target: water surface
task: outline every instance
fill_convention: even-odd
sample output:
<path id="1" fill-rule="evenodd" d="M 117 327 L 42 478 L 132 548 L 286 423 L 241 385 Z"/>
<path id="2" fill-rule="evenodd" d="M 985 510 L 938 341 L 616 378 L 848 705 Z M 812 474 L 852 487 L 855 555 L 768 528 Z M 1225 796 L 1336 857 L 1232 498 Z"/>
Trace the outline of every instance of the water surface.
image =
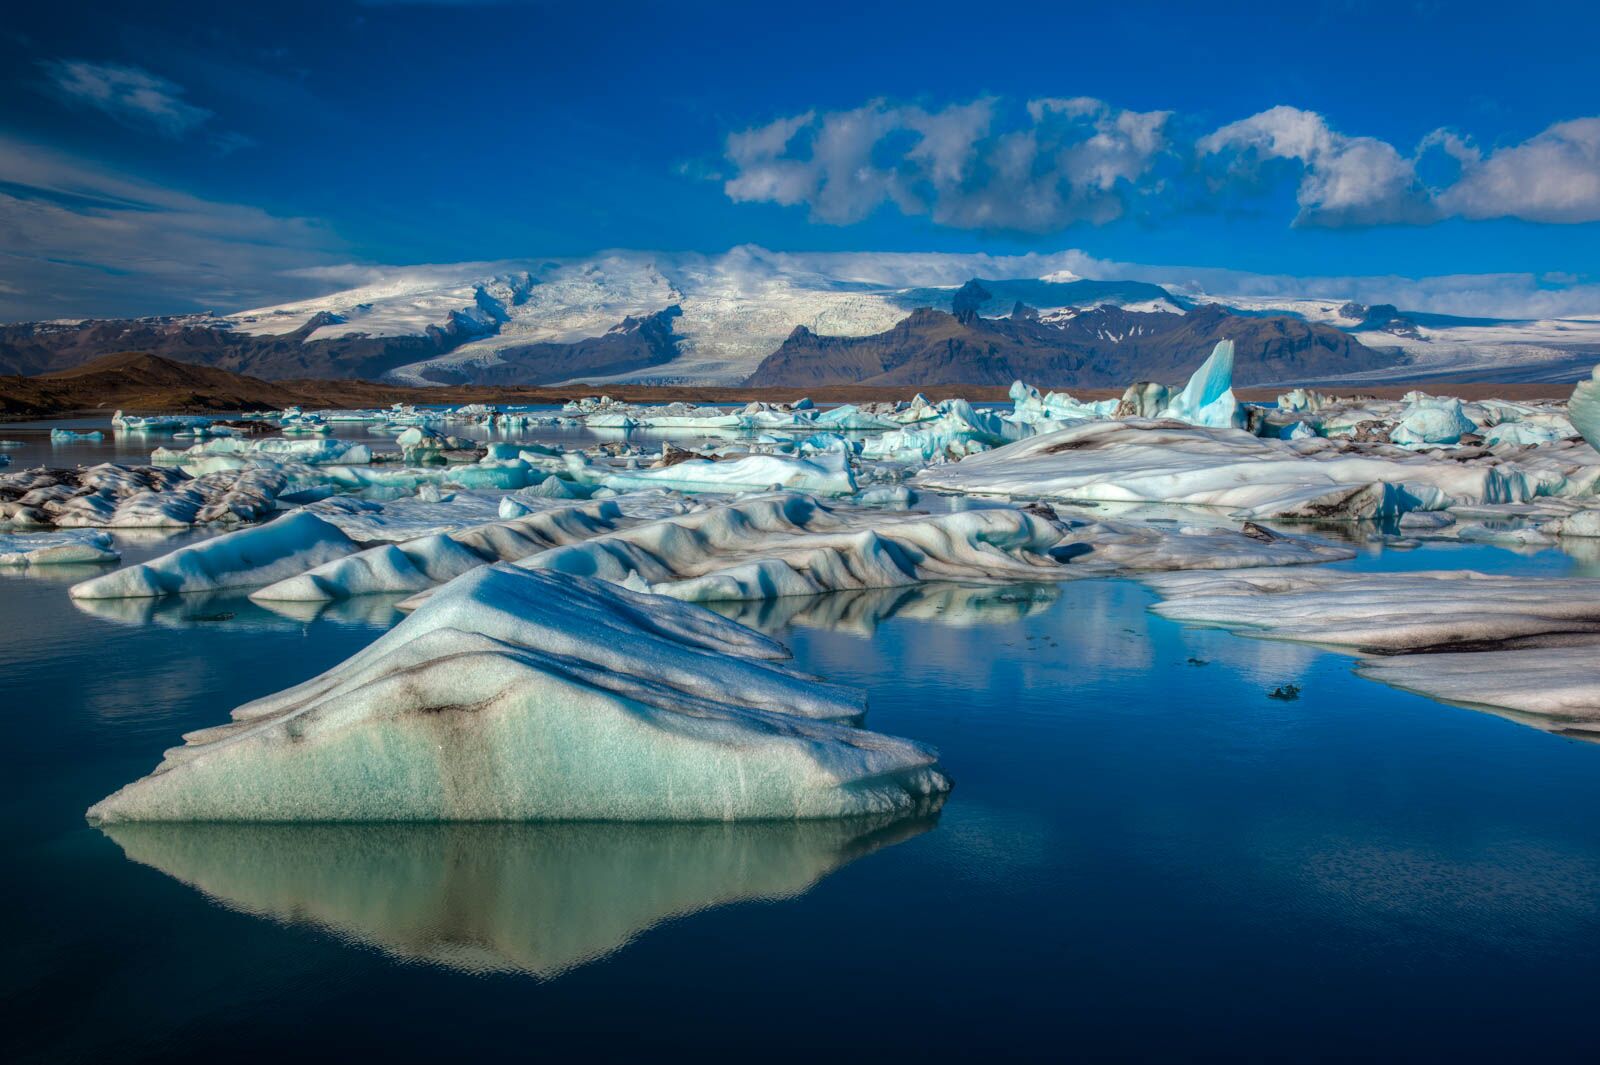
<path id="1" fill-rule="evenodd" d="M 1 836 L 8 856 L 4 1047 L 10 1060 L 203 1060 L 346 1053 L 375 1058 L 757 1055 L 788 1060 L 966 1056 L 1005 1059 L 1593 1060 L 1600 1044 L 1590 1017 L 1600 963 L 1600 748 L 1357 679 L 1345 655 L 1180 626 L 1146 612 L 1154 596 L 1134 581 L 872 592 L 726 608 L 791 644 L 800 667 L 870 691 L 869 727 L 934 743 L 957 785 L 943 811 L 896 823 L 727 826 L 88 826 L 84 808 L 152 767 L 184 731 L 222 721 L 232 706 L 309 678 L 364 646 L 399 618 L 387 599 L 278 613 L 235 594 L 75 607 L 64 590 L 85 571 L 0 575 Z M 1428 545 L 1408 552 L 1369 548 L 1351 568 L 1476 568 L 1550 576 L 1581 569 L 1562 553 Z M 202 535 L 116 534 L 129 562 Z M 1304 690 L 1294 703 L 1266 698 L 1289 680 Z"/>

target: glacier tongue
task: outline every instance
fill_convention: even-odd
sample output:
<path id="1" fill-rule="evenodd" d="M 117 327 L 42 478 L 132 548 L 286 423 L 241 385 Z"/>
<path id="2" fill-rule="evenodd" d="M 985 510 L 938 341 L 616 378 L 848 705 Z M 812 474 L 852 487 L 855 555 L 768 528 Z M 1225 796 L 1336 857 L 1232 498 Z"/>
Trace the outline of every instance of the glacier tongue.
<path id="1" fill-rule="evenodd" d="M 817 818 L 908 811 L 949 789 L 930 748 L 839 724 L 864 712 L 861 695 L 782 667 L 783 646 L 698 607 L 590 580 L 497 564 L 472 571 L 440 589 L 421 609 L 357 655 L 312 681 L 235 709 L 233 723 L 189 734 L 155 771 L 90 808 L 91 821 L 211 821 L 712 820 Z"/>

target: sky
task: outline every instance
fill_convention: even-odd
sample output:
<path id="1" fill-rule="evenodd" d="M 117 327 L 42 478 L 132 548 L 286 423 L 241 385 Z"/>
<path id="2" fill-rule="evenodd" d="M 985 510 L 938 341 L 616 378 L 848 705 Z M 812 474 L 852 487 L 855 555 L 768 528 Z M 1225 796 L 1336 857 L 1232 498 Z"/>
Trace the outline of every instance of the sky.
<path id="1" fill-rule="evenodd" d="M 1398 292 L 1418 310 L 1450 293 L 1450 310 L 1478 300 L 1484 313 L 1600 314 L 1600 88 L 1588 42 L 1600 39 L 1600 5 L 1365 2 L 1266 4 L 789 4 L 484 2 L 17 4 L 0 29 L 0 320 L 237 310 L 318 294 L 338 266 L 581 257 L 608 248 L 717 252 L 748 243 L 780 251 L 1078 252 L 1127 273 L 1228 269 L 1268 290 Z"/>

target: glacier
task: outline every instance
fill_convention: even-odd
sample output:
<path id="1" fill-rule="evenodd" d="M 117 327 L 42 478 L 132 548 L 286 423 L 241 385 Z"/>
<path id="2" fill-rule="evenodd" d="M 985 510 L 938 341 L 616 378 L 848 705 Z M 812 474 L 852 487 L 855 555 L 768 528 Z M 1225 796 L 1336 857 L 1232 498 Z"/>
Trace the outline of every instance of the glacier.
<path id="1" fill-rule="evenodd" d="M 570 575 L 521 569 L 501 563 L 475 569 L 441 588 L 420 609 L 365 649 L 317 678 L 235 709 L 232 723 L 188 734 L 152 772 L 89 808 L 90 821 L 716 821 L 842 817 L 912 811 L 950 788 L 929 747 L 853 728 L 865 708 L 860 694 L 784 668 L 782 645 L 698 607 Z"/>

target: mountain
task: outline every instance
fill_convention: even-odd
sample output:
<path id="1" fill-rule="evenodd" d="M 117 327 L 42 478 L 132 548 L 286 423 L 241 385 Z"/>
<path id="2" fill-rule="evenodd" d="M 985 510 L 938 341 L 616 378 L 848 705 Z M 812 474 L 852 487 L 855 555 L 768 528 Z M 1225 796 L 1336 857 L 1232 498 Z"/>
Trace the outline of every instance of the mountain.
<path id="1" fill-rule="evenodd" d="M 1348 333 L 1288 317 L 1239 316 L 1212 304 L 1184 314 L 1130 310 L 1102 305 L 1083 312 L 1047 315 L 1020 303 L 1007 318 L 984 318 L 969 308 L 981 289 L 956 304 L 964 309 L 957 315 L 931 309 L 917 310 L 889 331 L 866 337 L 821 336 L 801 326 L 746 380 L 750 386 L 791 386 L 801 388 L 846 383 L 866 385 L 1001 384 L 1020 379 L 1045 387 L 1117 387 L 1139 380 L 1178 381 L 1198 367 L 1218 340 L 1233 339 L 1236 347 L 1235 379 L 1241 384 L 1271 384 L 1321 377 L 1335 377 L 1393 365 L 1397 356 L 1366 347 Z"/>
<path id="2" fill-rule="evenodd" d="M 1084 333 L 1068 328 L 1062 355 L 1082 360 L 1088 380 L 1130 365 L 1131 350 L 1158 360 L 1133 376 L 1150 376 L 1180 362 L 1147 339 L 1128 346 L 1120 313 L 1153 315 L 1134 324 L 1176 334 L 1181 320 L 1200 314 L 1189 331 L 1197 345 L 1213 333 L 1206 307 L 1278 324 L 1257 329 L 1229 323 L 1264 348 L 1254 356 L 1241 347 L 1241 362 L 1260 356 L 1285 373 L 1350 375 L 1351 384 L 1451 376 L 1461 379 L 1572 380 L 1600 358 L 1600 318 L 1517 322 L 1447 317 L 1335 299 L 1232 297 L 1140 280 L 1079 278 L 1065 268 L 1083 263 L 1077 254 L 1012 256 L 894 253 L 783 253 L 742 246 L 721 254 L 614 251 L 588 258 L 390 267 L 341 267 L 324 272 L 332 292 L 312 299 L 235 313 L 0 325 L 0 373 L 35 374 L 68 368 L 112 352 L 138 350 L 263 378 L 377 379 L 397 385 L 640 383 L 658 386 L 730 385 L 747 379 L 785 346 L 798 326 L 816 337 L 869 338 L 893 331 L 910 313 L 930 309 L 1001 322 L 1018 303 L 1037 309 L 1041 323 L 1061 325 L 1079 317 Z M 1339 347 L 1328 330 L 1356 338 L 1359 347 L 1393 354 L 1389 360 L 1324 357 Z M 1037 352 L 1062 347 L 1062 336 L 1045 335 L 1000 346 Z M 1302 326 L 1322 339 L 1298 351 Z M 1308 377 L 1297 384 L 1340 380 Z"/>
<path id="3" fill-rule="evenodd" d="M 212 367 L 180 362 L 143 352 L 121 352 L 69 369 L 31 377 L 0 378 L 0 413 L 37 416 L 80 410 L 102 409 L 157 410 L 167 412 L 276 409 L 301 401 L 300 394 L 279 385 Z"/>

